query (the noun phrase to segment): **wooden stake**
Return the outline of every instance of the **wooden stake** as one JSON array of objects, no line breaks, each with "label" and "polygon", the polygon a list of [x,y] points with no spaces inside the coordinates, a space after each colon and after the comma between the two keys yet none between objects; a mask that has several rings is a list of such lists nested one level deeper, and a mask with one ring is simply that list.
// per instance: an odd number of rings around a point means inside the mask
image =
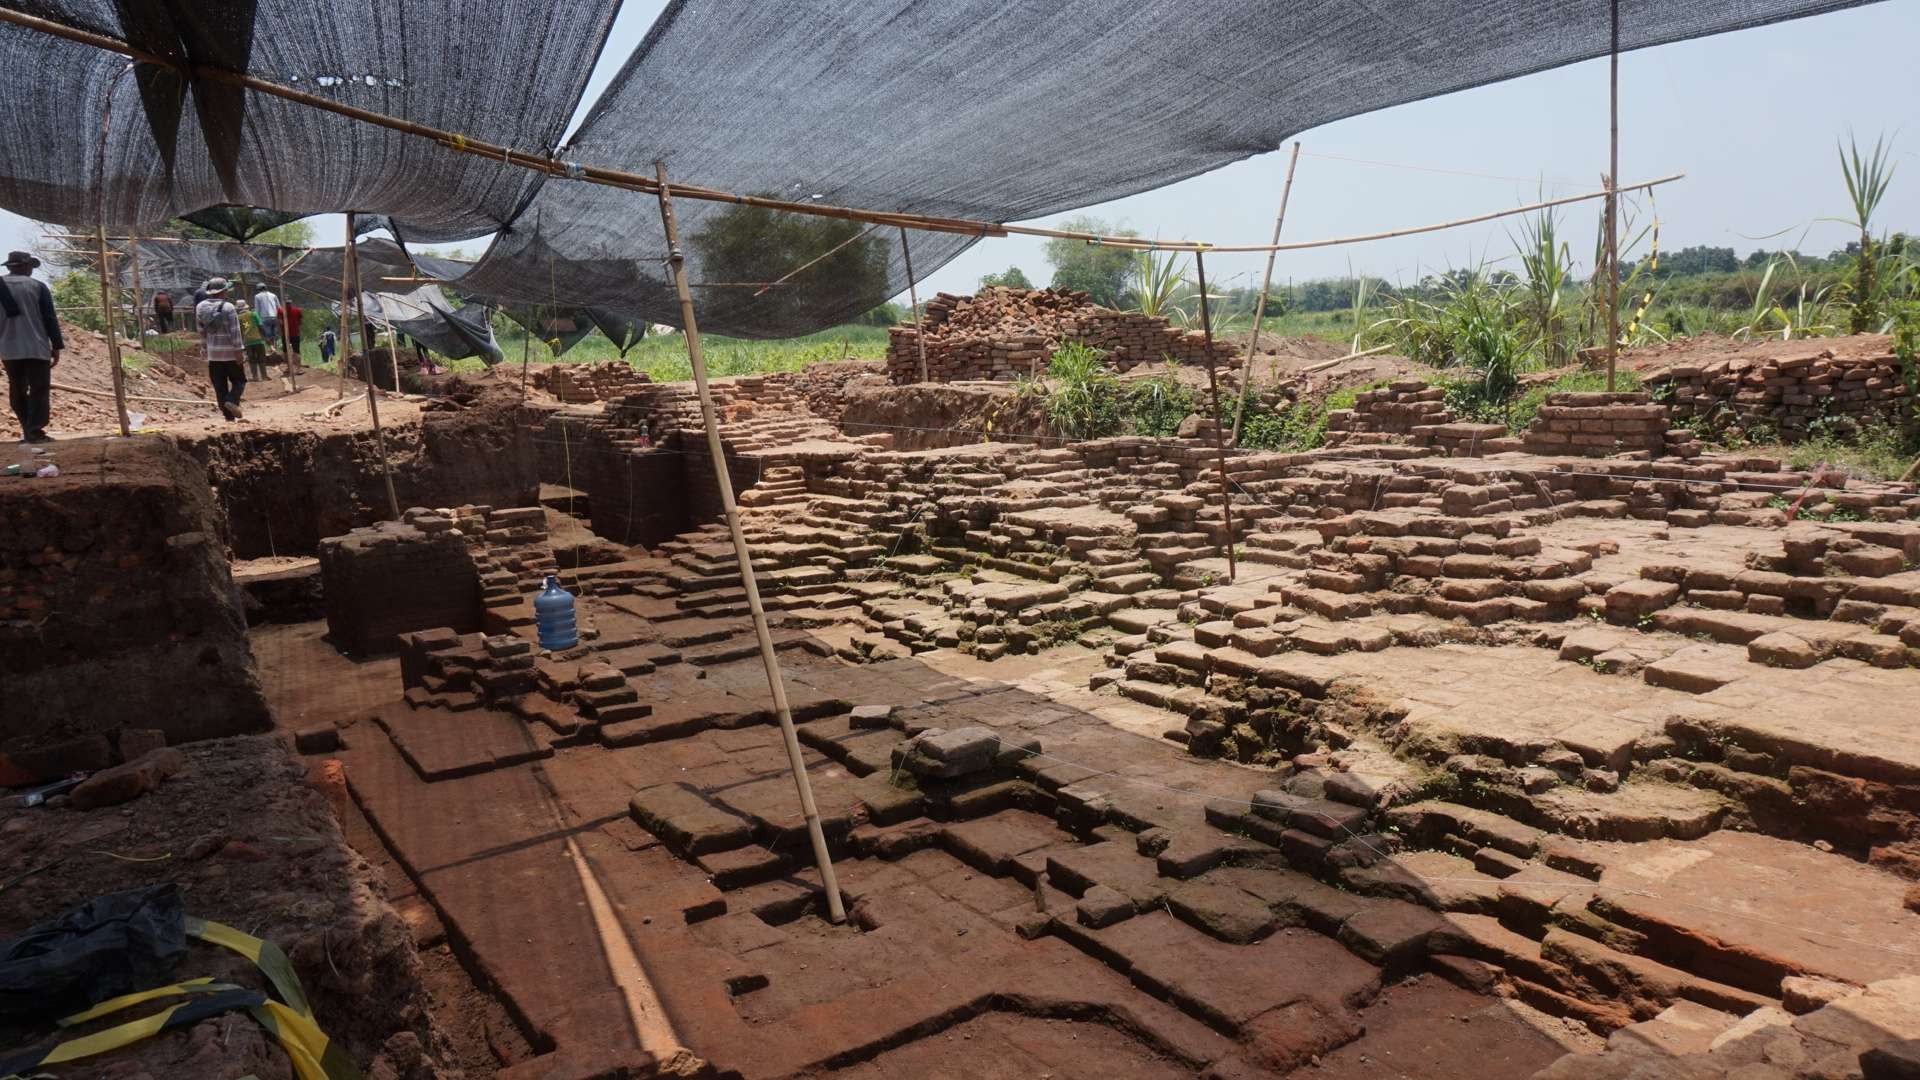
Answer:
[{"label": "wooden stake", "polygon": [[347,359],[351,352],[352,335],[348,323],[355,276],[353,267],[355,216],[354,212],[350,211],[345,214],[346,236],[342,251],[341,282],[341,297],[336,329],[337,399],[346,399],[345,383],[346,379]]},{"label": "wooden stake", "polygon": [[136,337],[144,347],[144,336],[148,313],[141,284],[139,260],[139,238],[136,229],[129,234],[129,264],[133,294],[134,321],[136,329]]},{"label": "wooden stake", "polygon": [[282,351],[287,367],[287,374],[290,392],[297,392],[300,357],[292,347],[286,309],[291,302],[284,281],[284,252],[276,247],[275,254],[275,283],[281,306],[279,323]]},{"label": "wooden stake", "polygon": [[1214,422],[1214,441],[1220,476],[1221,500],[1225,529],[1226,558],[1229,564],[1229,583],[1237,576],[1237,561],[1234,549],[1235,541],[1231,501],[1231,489],[1226,466],[1225,447],[1221,430],[1221,411],[1208,295],[1204,269],[1204,252],[1196,251],[1194,255],[1200,298],[1200,314],[1205,341],[1207,369]]},{"label": "wooden stake", "polygon": [[782,680],[780,668],[752,566],[751,555],[740,520],[706,373],[690,288],[688,284],[664,161],[656,163],[659,205],[669,249],[669,266],[677,291],[687,349],[716,480],[771,694],[832,922],[844,922],[845,912]]},{"label": "wooden stake", "polygon": [[103,224],[97,230],[99,257],[99,275],[101,290],[101,306],[107,342],[108,354],[120,434],[124,437],[130,436],[131,432],[125,393],[124,375],[111,298],[108,251],[105,228]]},{"label": "wooden stake", "polygon": [[1610,166],[1606,184],[1608,303],[1608,329],[1606,386],[1609,393],[1616,391],[1619,334],[1618,275],[1618,244],[1617,225],[1618,215],[1619,139],[1619,0],[1610,0],[1611,33],[1610,44]]},{"label": "wooden stake", "polygon": [[[523,341],[523,360],[521,384],[520,388],[523,401],[527,398],[528,379],[530,360],[530,345],[533,332],[533,327],[523,327],[525,334]],[[536,304],[532,316],[533,322],[537,325],[539,321],[539,310]]]},{"label": "wooden stake", "polygon": [[[1237,446],[1241,433],[1247,392],[1250,387],[1251,370],[1262,328],[1264,310],[1278,251],[1268,251],[1262,286],[1256,302],[1251,340],[1241,370],[1240,393],[1230,442]],[[1295,171],[1301,150],[1301,142],[1294,141],[1272,237],[1273,245],[1279,243]]]},{"label": "wooden stake", "polygon": [[[383,429],[378,415],[377,400],[378,393],[373,372],[370,342],[362,331],[365,383],[371,421],[393,520],[399,521],[401,514],[392,475],[391,462],[385,446]],[[364,327],[357,255],[352,244],[353,216],[349,213],[347,258],[351,267],[351,290],[354,300],[354,324]],[[342,356],[343,371],[345,352]]]},{"label": "wooden stake", "polygon": [[902,225],[900,232],[906,273],[908,278],[910,298],[915,322],[920,382],[925,383],[930,382],[924,337],[924,328],[911,261],[907,229]]}]

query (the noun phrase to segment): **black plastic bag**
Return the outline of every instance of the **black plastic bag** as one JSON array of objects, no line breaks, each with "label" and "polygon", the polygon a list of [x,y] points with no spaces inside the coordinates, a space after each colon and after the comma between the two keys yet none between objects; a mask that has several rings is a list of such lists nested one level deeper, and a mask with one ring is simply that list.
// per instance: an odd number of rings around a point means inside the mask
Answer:
[{"label": "black plastic bag", "polygon": [[0,1018],[13,1023],[50,1019],[80,1011],[109,998],[170,983],[172,973],[186,953],[183,909],[176,885],[169,883],[101,895],[27,931],[24,935],[0,945]]}]

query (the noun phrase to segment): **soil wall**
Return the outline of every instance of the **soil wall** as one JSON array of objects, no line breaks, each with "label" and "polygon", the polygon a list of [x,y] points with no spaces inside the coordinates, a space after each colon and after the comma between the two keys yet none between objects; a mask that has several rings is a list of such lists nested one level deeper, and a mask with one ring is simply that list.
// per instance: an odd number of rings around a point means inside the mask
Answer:
[{"label": "soil wall", "polygon": [[[203,465],[225,517],[225,537],[236,558],[316,554],[320,540],[390,517],[379,452],[372,432],[320,436],[310,432],[239,429],[182,444]],[[467,411],[424,414],[420,423],[389,427],[384,434],[400,507],[443,507],[471,504],[507,507],[536,505],[540,478],[534,425],[545,417],[521,408],[516,396],[510,400],[485,400]]]},{"label": "soil wall", "polygon": [[1011,392],[994,388],[919,384],[904,386],[849,389],[839,418],[841,427],[847,436],[888,435],[897,450],[918,450],[948,447],[993,439],[1043,445],[1059,445],[1050,436],[1047,419],[1039,401],[1017,399]]},{"label": "soil wall", "polygon": [[33,751],[66,746],[84,758],[50,763],[53,772],[106,765],[122,726],[162,730],[172,743],[259,730],[270,722],[247,639],[242,603],[218,535],[218,515],[202,467],[169,442],[155,439],[91,439],[57,443],[58,478],[0,481],[0,739],[0,764],[31,761]]}]

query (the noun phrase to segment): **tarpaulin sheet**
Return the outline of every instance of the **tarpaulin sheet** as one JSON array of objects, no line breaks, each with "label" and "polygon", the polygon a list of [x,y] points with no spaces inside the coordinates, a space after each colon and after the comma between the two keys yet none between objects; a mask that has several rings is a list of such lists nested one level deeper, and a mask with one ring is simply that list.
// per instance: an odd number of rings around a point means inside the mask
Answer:
[{"label": "tarpaulin sheet", "polygon": [[[676,0],[598,102],[565,155],[592,164],[646,171],[660,158],[681,182],[747,194],[1001,222],[1032,218],[1140,192],[1280,147],[1291,135],[1334,119],[1607,54],[1610,10],[1603,0],[1417,0],[1384,6],[1343,0],[1209,0],[1199,3],[1139,3],[1132,0],[787,0]],[[862,225],[683,200],[677,204],[689,267],[703,329],[743,336],[793,336],[847,320],[905,288],[898,232],[885,228],[767,294],[722,283],[774,280],[860,231]],[[479,265],[472,286],[510,301],[541,302],[550,291],[575,303],[618,303],[657,322],[679,325],[678,305],[664,278],[665,239],[651,195],[553,179]],[[1621,47],[1636,48],[1854,6],[1852,0],[1620,0]],[[929,274],[972,242],[962,236],[913,233],[915,272]]]},{"label": "tarpaulin sheet", "polygon": [[[1392,6],[1333,0],[1143,3],[1112,0],[674,0],[596,104],[563,159],[643,172],[660,159],[680,182],[752,195],[1000,222],[1038,217],[1151,189],[1281,146],[1293,133],[1344,117],[1606,54],[1610,6],[1601,0],[1409,0]],[[76,119],[98,117],[124,60],[9,26],[0,30],[0,61],[34,76],[0,114],[0,144],[9,148],[0,204],[38,218],[92,221],[92,194],[105,179],[108,222],[137,222],[224,203],[295,213],[347,209],[389,216],[402,239],[437,242],[505,227],[461,289],[511,304],[609,307],[654,322],[679,323],[655,200],[641,193],[530,174],[284,101],[203,82],[186,95],[172,74],[144,66],[114,100],[104,179]],[[196,4],[134,4],[113,0],[0,0],[158,52],[237,69],[436,127],[541,150],[558,136],[602,42],[616,0],[211,0]],[[844,221],[682,200],[678,206],[701,320],[712,331],[757,338],[801,334],[850,319],[905,288],[899,233]],[[1865,0],[1619,0],[1620,46],[1633,49],[1856,6]],[[928,275],[974,241],[965,235],[915,233],[914,267]],[[760,288],[831,250],[833,254],[778,288]]]},{"label": "tarpaulin sheet", "polygon": [[[108,225],[137,225],[217,206],[257,207],[289,214],[353,210],[390,216],[409,239],[432,241],[484,235],[512,219],[538,185],[537,174],[292,102],[208,80],[189,87],[170,69],[129,63],[124,57],[13,25],[0,25],[0,68],[22,75],[0,115],[0,145],[9,148],[0,175],[0,206],[43,221],[94,224],[103,182]],[[618,9],[618,0],[217,0],[171,3],[112,0],[3,0],[7,6],[78,29],[125,40],[150,53],[248,73],[335,101],[506,145],[543,150],[559,143]],[[103,176],[100,166],[102,121],[112,91]]]}]

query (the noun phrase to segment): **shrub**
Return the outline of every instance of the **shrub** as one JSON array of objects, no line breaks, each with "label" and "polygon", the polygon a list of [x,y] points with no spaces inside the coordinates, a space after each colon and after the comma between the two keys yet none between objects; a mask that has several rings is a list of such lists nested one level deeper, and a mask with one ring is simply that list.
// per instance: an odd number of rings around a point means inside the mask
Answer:
[{"label": "shrub", "polygon": [[1178,363],[1170,360],[1165,374],[1134,381],[1127,390],[1126,407],[1133,430],[1138,434],[1162,438],[1174,435],[1182,421],[1196,410],[1196,399],[1192,390],[1178,381]]},{"label": "shrub", "polygon": [[1072,341],[1058,348],[1049,360],[1048,377],[1051,385],[1045,401],[1049,419],[1062,435],[1075,440],[1098,438],[1114,434],[1121,429],[1122,392],[1119,381],[1105,362],[1105,353]]}]

